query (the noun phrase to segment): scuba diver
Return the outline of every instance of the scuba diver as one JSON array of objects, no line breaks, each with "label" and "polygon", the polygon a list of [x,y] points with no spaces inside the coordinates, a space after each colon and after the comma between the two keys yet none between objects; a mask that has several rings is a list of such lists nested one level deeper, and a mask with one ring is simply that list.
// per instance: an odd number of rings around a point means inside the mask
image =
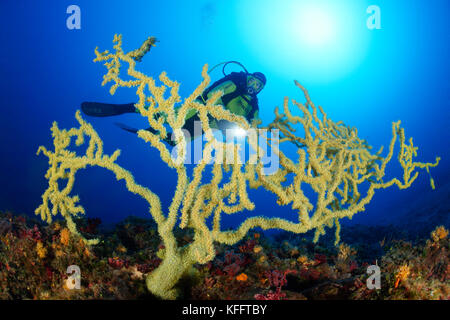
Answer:
[{"label": "scuba diver", "polygon": [[[218,90],[223,91],[223,96],[218,100],[216,104],[221,104],[228,110],[233,113],[245,117],[250,124],[253,119],[257,119],[259,109],[257,96],[265,86],[266,82],[266,78],[264,74],[260,72],[249,73],[245,67],[240,63],[236,61],[229,61],[218,64],[209,71],[210,74],[217,66],[223,65],[222,72],[224,77],[215,82],[204,91],[200,96],[196,98],[197,102],[205,104],[207,100],[212,94]],[[135,103],[121,104],[109,104],[94,102],[83,102],[80,107],[86,115],[99,117],[103,117],[119,115],[127,113],[138,113]],[[194,131],[194,127],[195,121],[200,121],[197,111],[192,109],[187,113],[183,129],[187,130],[192,138],[195,138]],[[210,128],[219,129],[223,132],[227,129],[232,128],[233,124],[227,121],[223,120],[218,121],[209,116]],[[237,64],[242,67],[244,71],[238,72],[225,73],[225,67],[231,63]],[[114,123],[127,132],[137,133],[138,129],[130,127],[121,123]],[[175,145],[174,141],[167,137],[164,141],[173,146]],[[150,127],[145,129],[155,134],[159,133]]]}]

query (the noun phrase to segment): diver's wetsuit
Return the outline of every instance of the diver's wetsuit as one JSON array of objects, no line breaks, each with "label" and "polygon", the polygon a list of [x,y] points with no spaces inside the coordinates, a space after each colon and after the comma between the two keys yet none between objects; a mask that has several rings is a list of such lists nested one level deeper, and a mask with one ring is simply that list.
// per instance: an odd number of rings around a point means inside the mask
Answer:
[{"label": "diver's wetsuit", "polygon": [[[243,72],[232,72],[230,74],[215,82],[203,92],[201,96],[197,97],[196,101],[205,104],[208,98],[212,97],[212,94],[221,89],[225,94],[215,103],[225,106],[225,108],[235,114],[245,117],[250,123],[254,118],[258,117],[258,100],[256,94],[249,94],[247,91],[247,73]],[[192,137],[194,135],[194,122],[200,120],[196,111],[192,109],[187,115],[183,128],[189,131]],[[225,123],[224,119],[219,123],[209,115],[210,127],[221,129],[221,124]]]},{"label": "diver's wetsuit", "polygon": [[[249,122],[253,119],[258,117],[258,100],[255,94],[250,94],[247,90],[247,72],[233,72],[215,82],[204,91],[201,96],[196,98],[197,102],[205,104],[207,100],[212,94],[218,90],[222,90],[224,94],[217,102],[233,113],[239,115],[244,116]],[[82,111],[87,115],[99,117],[104,117],[137,112],[134,103],[124,104],[108,104],[93,102],[82,102],[81,107]],[[183,128],[189,131],[192,137],[194,137],[194,127],[195,121],[200,121],[196,109],[191,109],[187,114]],[[221,124],[210,116],[210,128],[220,128]],[[132,128],[122,124],[117,124],[123,129],[130,132],[136,133],[139,129]],[[154,129],[150,127],[144,130],[156,133]]]}]

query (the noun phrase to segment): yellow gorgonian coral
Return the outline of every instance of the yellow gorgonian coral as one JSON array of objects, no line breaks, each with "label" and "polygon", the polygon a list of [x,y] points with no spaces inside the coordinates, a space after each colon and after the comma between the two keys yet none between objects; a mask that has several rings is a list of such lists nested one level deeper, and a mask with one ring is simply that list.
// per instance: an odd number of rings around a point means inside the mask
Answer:
[{"label": "yellow gorgonian coral", "polygon": [[[177,296],[176,283],[195,263],[206,263],[216,256],[215,243],[233,245],[242,239],[252,228],[283,229],[297,234],[315,230],[315,242],[325,231],[325,227],[335,227],[336,243],[339,243],[340,219],[349,218],[365,209],[377,190],[395,185],[401,189],[408,188],[418,176],[418,170],[438,166],[439,158],[433,163],[413,162],[418,150],[409,139],[408,143],[399,121],[392,124],[392,138],[386,155],[382,157],[382,148],[373,154],[370,144],[359,137],[356,129],[330,119],[320,106],[316,107],[311,100],[306,89],[295,82],[307,100],[303,103],[292,99],[293,111],[288,98],[284,99],[283,109],[275,108],[275,119],[267,126],[261,128],[280,133],[279,149],[273,138],[267,139],[265,149],[249,136],[248,143],[257,153],[245,161],[239,155],[239,145],[235,142],[220,142],[214,136],[209,124],[209,119],[224,120],[238,124],[242,128],[249,131],[258,123],[249,124],[245,118],[232,113],[216,103],[223,93],[217,91],[203,104],[195,100],[209,85],[208,65],[204,66],[201,74],[203,79],[196,89],[183,100],[179,94],[180,83],[169,79],[165,71],[158,76],[162,85],[157,85],[155,79],[137,70],[136,65],[156,42],[156,38],[149,37],[139,49],[127,53],[122,50],[122,37],[115,35],[114,40],[114,52],[95,50],[96,57],[94,61],[103,62],[107,69],[102,85],[113,82],[110,91],[112,95],[120,87],[135,88],[139,100],[135,105],[139,112],[159,135],[146,130],[138,130],[138,136],[159,152],[161,160],[177,173],[177,183],[170,207],[164,211],[159,197],[146,187],[138,184],[130,172],[116,163],[121,151],[117,150],[111,155],[104,154],[102,141],[92,126],[83,119],[78,111],[75,116],[80,126],[69,130],[60,130],[55,122],[52,127],[54,152],[42,146],[37,149],[48,157],[50,166],[46,175],[49,185],[42,197],[44,202],[35,210],[44,220],[51,222],[53,216],[59,213],[66,219],[69,231],[79,234],[71,217],[86,213],[77,196],[71,194],[77,171],[90,166],[98,166],[113,172],[118,180],[125,180],[126,189],[147,201],[150,215],[155,220],[164,248],[160,253],[163,262],[145,279],[148,289],[160,298],[173,299]],[[262,216],[250,217],[233,230],[221,230],[221,217],[254,209],[255,205],[249,198],[248,189],[260,187],[276,195],[278,205],[289,205],[297,212],[296,219],[270,218]],[[184,163],[187,151],[187,142],[182,130],[186,116],[192,109],[197,112],[206,141],[201,156],[190,175]],[[393,157],[395,144],[399,145],[398,159],[403,171],[403,179],[385,179],[386,167]],[[279,158],[279,169],[271,175],[265,175],[262,158],[268,146]],[[193,241],[183,246],[179,246],[173,230],[177,227],[193,229]],[[171,153],[164,142],[168,134],[168,128],[175,134],[176,154]],[[292,159],[281,151],[286,144],[297,149],[297,159]],[[80,155],[70,149],[73,137],[77,146],[87,143],[86,151]],[[309,198],[304,191],[306,186],[316,194]],[[121,76],[122,69],[126,70],[128,81]],[[209,169],[211,178],[205,181]],[[96,240],[84,240],[90,245]],[[266,258],[262,255],[258,261],[263,262]],[[226,154],[234,155],[230,161]],[[300,126],[301,134],[296,133]]]},{"label": "yellow gorgonian coral", "polygon": [[351,255],[355,254],[354,250],[349,246],[344,243],[341,243],[338,248],[338,259],[340,260],[344,260],[348,259]]},{"label": "yellow gorgonian coral", "polygon": [[410,274],[410,267],[407,265],[409,264],[405,264],[401,266],[400,266],[398,271],[396,275],[396,281],[394,287],[395,288],[397,288],[400,282],[406,280]]},{"label": "yellow gorgonian coral", "polygon": [[302,264],[306,264],[304,263],[308,262],[308,257],[304,255],[301,256],[297,258],[298,263]]},{"label": "yellow gorgonian coral", "polygon": [[447,238],[449,231],[443,226],[438,226],[431,234],[431,238],[432,238],[434,242],[438,242],[443,239]]},{"label": "yellow gorgonian coral", "polygon": [[70,237],[70,233],[69,229],[65,228],[60,232],[60,242],[65,246],[67,246],[69,243]]},{"label": "yellow gorgonian coral", "polygon": [[261,252],[263,248],[260,246],[255,246],[253,250],[254,253],[257,254]]},{"label": "yellow gorgonian coral", "polygon": [[44,247],[42,242],[40,241],[38,241],[36,245],[36,250],[37,254],[40,259],[44,259],[45,258],[47,253],[47,249]]}]

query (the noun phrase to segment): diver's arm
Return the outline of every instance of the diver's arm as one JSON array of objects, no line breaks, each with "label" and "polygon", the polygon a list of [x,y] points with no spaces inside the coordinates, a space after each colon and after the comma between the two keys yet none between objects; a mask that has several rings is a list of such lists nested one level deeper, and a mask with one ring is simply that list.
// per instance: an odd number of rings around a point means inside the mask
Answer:
[{"label": "diver's arm", "polygon": [[252,108],[252,109],[248,115],[247,118],[247,120],[251,125],[254,120],[260,120],[259,115],[259,105],[258,100],[256,96],[253,96],[251,100],[249,102]]},{"label": "diver's arm", "polygon": [[253,117],[250,122],[251,123],[256,120],[261,120],[259,117],[259,110],[256,110],[253,116]]}]

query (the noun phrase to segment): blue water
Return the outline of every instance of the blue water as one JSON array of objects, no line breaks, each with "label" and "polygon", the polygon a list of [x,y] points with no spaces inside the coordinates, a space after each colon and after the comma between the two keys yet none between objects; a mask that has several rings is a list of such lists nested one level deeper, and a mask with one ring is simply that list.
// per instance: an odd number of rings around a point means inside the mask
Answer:
[{"label": "blue water", "polygon": [[[438,187],[449,180],[450,102],[450,22],[448,18],[450,2],[446,0],[418,1],[399,0],[395,1],[309,1],[317,10],[334,21],[332,25],[322,25],[330,34],[310,35],[314,22],[303,23],[304,1],[110,1],[27,1],[18,0],[0,2],[1,44],[0,58],[1,106],[0,209],[19,213],[32,214],[41,201],[40,197],[48,185],[44,177],[48,166],[46,156],[35,156],[39,144],[52,148],[50,128],[53,121],[57,121],[61,129],[77,125],[74,115],[83,100],[116,103],[135,102],[137,97],[132,89],[119,89],[114,97],[110,95],[108,88],[100,86],[105,69],[100,63],[93,63],[95,47],[111,50],[114,33],[123,34],[125,50],[134,50],[149,36],[156,36],[160,41],[138,66],[141,71],[156,77],[164,69],[170,78],[181,82],[181,93],[184,98],[199,84],[201,68],[205,62],[212,66],[222,61],[239,60],[250,71],[264,71],[269,82],[259,96],[261,117],[265,125],[272,120],[274,106],[281,106],[284,95],[303,101],[301,93],[293,84],[294,78],[307,87],[314,103],[322,106],[332,119],[359,128],[359,134],[377,149],[383,144],[387,148],[391,135],[391,122],[401,119],[407,135],[414,137],[415,145],[420,146],[418,160],[433,162],[436,156],[442,156],[442,163],[431,171]],[[104,141],[105,151],[111,153],[118,148],[122,150],[118,163],[134,173],[136,180],[158,194],[165,205],[169,204],[173,193],[176,175],[159,159],[159,155],[138,138],[117,128],[113,123],[118,121],[142,128],[146,127],[145,120],[135,115],[125,115],[114,118],[85,118],[92,124]],[[148,216],[147,203],[126,191],[123,182],[117,184],[112,174],[97,167],[79,173],[75,189],[89,215],[112,223],[131,215]],[[353,220],[357,222],[374,223],[397,212],[388,209],[430,192],[428,175],[423,171],[411,188],[401,191],[395,188],[378,191],[365,213],[359,213]],[[250,191],[251,198],[256,204],[255,214],[275,215],[292,218],[297,215],[288,207],[276,207],[274,196],[263,190]],[[69,30],[66,26],[66,8],[73,3],[81,8],[81,30]],[[374,4],[381,9],[381,29],[370,30],[366,27],[367,7]],[[389,173],[393,176],[400,173],[394,165]],[[217,81],[221,74],[217,69],[211,76]],[[238,219],[226,222],[230,225],[238,223]]]}]

